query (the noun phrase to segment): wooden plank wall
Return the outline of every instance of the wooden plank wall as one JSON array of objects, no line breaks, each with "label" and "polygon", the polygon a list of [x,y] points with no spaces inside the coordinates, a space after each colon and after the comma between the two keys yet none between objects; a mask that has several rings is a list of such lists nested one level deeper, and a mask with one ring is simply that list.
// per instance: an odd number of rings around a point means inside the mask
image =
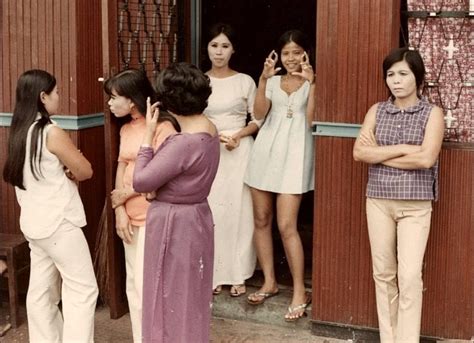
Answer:
[{"label": "wooden plank wall", "polygon": [[432,225],[425,258],[424,271],[424,298],[422,324],[422,333],[436,337],[463,339],[467,340],[472,339],[474,332],[474,184],[474,145],[462,145],[446,143],[442,150],[440,158],[440,190],[439,201],[434,204],[433,209]]},{"label": "wooden plank wall", "polygon": [[[60,94],[60,115],[73,115],[90,114],[103,112],[103,100],[102,85],[96,81],[100,75],[102,62],[101,51],[101,33],[100,2],[50,0],[40,1],[28,0],[2,0],[0,7],[1,24],[0,87],[0,112],[13,113],[16,82],[20,74],[29,69],[35,68],[44,69],[56,76]],[[91,248],[94,246],[96,229],[105,198],[104,183],[104,155],[103,126],[70,132],[72,139],[93,165],[95,178],[80,185],[80,191],[86,210],[88,225],[85,231]],[[19,212],[12,187],[1,181],[0,186],[1,225],[0,232],[19,233],[18,218]],[[6,144],[8,136],[8,127],[2,127],[0,131],[0,164],[3,168],[6,154]]]},{"label": "wooden plank wall", "polygon": [[[378,328],[365,211],[365,190],[367,179],[367,166],[353,161],[352,154],[354,138],[329,137],[317,136],[315,140],[315,189],[313,255],[313,303],[312,318],[314,322],[356,327]],[[400,1],[342,0],[319,0],[317,11],[317,99],[316,120],[323,122],[350,123],[362,123],[365,113],[372,104],[386,99],[388,94],[383,80],[381,66],[384,57],[393,47],[397,47],[400,17]],[[436,337],[470,339],[473,332],[474,256],[473,230],[474,224],[474,147],[444,146],[441,155],[440,188],[440,201],[434,205],[433,223],[425,260],[424,278],[425,282],[422,334]]]},{"label": "wooden plank wall", "polygon": [[388,95],[383,81],[381,63],[384,56],[392,48],[398,45],[398,32],[400,12],[399,5],[399,0],[318,0],[317,5],[316,52],[317,120],[328,122],[359,123],[370,105],[384,98]]},{"label": "wooden plank wall", "polygon": [[[319,321],[376,327],[375,299],[370,270],[370,253],[365,225],[365,216],[362,209],[364,182],[366,171],[363,167],[354,164],[352,156],[353,139],[333,137],[315,137],[315,184],[313,258],[313,319]],[[360,123],[370,105],[388,96],[382,77],[381,63],[385,54],[398,44],[400,4],[398,0],[381,1],[371,0],[319,0],[317,4],[316,99],[316,120],[324,122],[349,123]]]}]

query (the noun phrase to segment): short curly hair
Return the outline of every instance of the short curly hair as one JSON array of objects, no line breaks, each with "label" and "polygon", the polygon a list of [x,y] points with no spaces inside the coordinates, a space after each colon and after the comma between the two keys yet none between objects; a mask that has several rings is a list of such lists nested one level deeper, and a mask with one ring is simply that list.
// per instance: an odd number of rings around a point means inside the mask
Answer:
[{"label": "short curly hair", "polygon": [[207,106],[207,101],[212,91],[211,89],[209,77],[199,70],[195,65],[189,63],[181,62],[171,64],[158,75],[155,87],[163,108],[178,115],[185,115],[201,114]]}]

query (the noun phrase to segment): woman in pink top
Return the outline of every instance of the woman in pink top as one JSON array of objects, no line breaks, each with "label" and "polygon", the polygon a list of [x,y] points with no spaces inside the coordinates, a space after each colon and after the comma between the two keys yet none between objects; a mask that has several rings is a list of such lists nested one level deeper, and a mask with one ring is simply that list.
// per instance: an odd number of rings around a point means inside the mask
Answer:
[{"label": "woman in pink top", "polygon": [[[117,233],[124,243],[126,266],[126,290],[129,306],[134,342],[141,342],[142,301],[143,273],[143,259],[145,220],[149,204],[142,194],[135,192],[132,185],[132,181],[136,157],[146,129],[145,115],[146,111],[146,97],[156,100],[156,95],[147,77],[142,71],[131,69],[122,72],[107,80],[104,86],[105,91],[110,97],[108,103],[110,110],[118,119],[130,115],[131,120],[122,126],[120,133],[120,146],[115,184],[115,188],[111,194],[112,207],[115,209],[116,229]],[[153,143],[155,150],[169,135],[179,131],[179,126],[174,118],[165,114],[157,128]]]}]

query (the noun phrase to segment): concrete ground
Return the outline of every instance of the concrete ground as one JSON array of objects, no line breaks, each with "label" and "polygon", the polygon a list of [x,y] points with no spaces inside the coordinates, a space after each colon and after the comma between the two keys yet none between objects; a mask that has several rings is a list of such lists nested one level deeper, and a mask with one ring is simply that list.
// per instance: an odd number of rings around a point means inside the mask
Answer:
[{"label": "concrete ground", "polygon": [[[308,307],[308,316],[295,323],[286,323],[283,318],[287,307],[291,299],[291,290],[287,287],[280,285],[280,294],[269,299],[263,305],[255,306],[247,304],[245,295],[236,299],[229,296],[229,290],[226,286],[220,295],[214,297],[213,310],[213,316],[211,324],[211,343],[323,343],[364,342],[358,339],[350,340],[342,340],[315,336],[311,332],[311,306]],[[121,343],[132,342],[130,318],[128,314],[116,320],[110,319],[108,307],[100,306],[96,310],[95,325],[95,343]],[[0,339],[0,343],[28,343],[28,332],[26,320],[26,309],[22,305],[20,312],[22,322],[19,328],[10,330]],[[4,302],[0,308],[0,330],[8,321],[8,304]],[[249,286],[247,295],[258,288]]]},{"label": "concrete ground", "polygon": [[[216,317],[214,316],[211,323],[211,343],[275,343],[279,342],[312,343],[327,343],[344,342],[339,340],[329,339],[314,336],[307,330],[302,329],[298,327],[284,327],[268,324],[263,324],[246,321]],[[128,314],[116,320],[110,319],[108,308],[101,306],[96,310],[95,333],[95,343],[121,343],[132,342],[131,333],[131,327]],[[28,343],[28,333],[25,307],[21,308],[22,323],[18,329],[10,329],[4,336],[0,338],[1,343]],[[0,325],[4,325],[7,321],[8,317],[8,306],[0,307]]]}]

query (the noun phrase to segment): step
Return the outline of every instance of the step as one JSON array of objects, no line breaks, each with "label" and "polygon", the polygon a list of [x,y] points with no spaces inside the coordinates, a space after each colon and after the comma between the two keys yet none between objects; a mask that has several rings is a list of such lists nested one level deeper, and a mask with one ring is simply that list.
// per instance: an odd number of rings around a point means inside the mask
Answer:
[{"label": "step", "polygon": [[213,308],[213,316],[223,318],[238,320],[248,321],[256,323],[276,325],[293,329],[298,329],[311,331],[311,303],[306,309],[307,316],[301,318],[295,322],[286,322],[284,318],[288,307],[291,302],[292,294],[291,288],[279,285],[279,294],[267,299],[262,305],[252,305],[247,302],[247,296],[252,293],[258,290],[258,287],[251,286],[247,286],[247,293],[239,297],[231,297],[229,292],[230,286],[224,286],[222,293],[218,295],[214,295]]}]

